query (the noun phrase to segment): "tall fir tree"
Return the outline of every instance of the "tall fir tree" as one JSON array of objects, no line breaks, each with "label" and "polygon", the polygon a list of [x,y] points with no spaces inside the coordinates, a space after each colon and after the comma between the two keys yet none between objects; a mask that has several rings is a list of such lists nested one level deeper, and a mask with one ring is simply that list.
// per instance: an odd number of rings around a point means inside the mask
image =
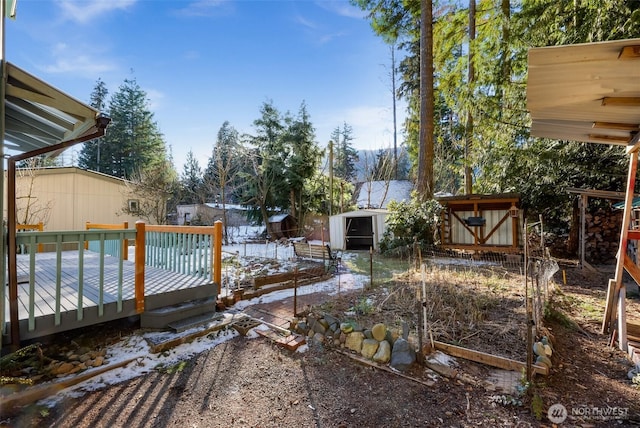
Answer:
[{"label": "tall fir tree", "polygon": [[[79,156],[79,163],[80,167],[100,172],[101,164],[101,152],[103,139],[102,137],[84,143]],[[108,95],[108,90],[105,83],[100,79],[98,79],[90,96],[90,106],[105,114]]]},{"label": "tall fir tree", "polygon": [[183,204],[200,204],[206,202],[203,185],[202,171],[198,161],[195,157],[192,150],[188,151],[185,162],[183,166],[183,171],[180,177],[180,187],[181,191],[180,196],[180,202]]},{"label": "tall fir tree", "polygon": [[331,138],[334,143],[334,176],[347,181],[352,181],[356,179],[356,174],[357,174],[355,165],[358,160],[358,154],[352,144],[353,138],[353,128],[348,124],[345,121],[341,127],[339,126],[335,128],[331,135]]},{"label": "tall fir tree", "polygon": [[289,155],[287,159],[285,172],[289,193],[290,214],[297,219],[300,226],[304,223],[304,218],[308,210],[308,206],[305,202],[304,193],[305,185],[315,174],[320,162],[321,152],[315,140],[315,131],[310,119],[306,104],[302,102],[296,118],[287,118],[288,126],[284,136]]},{"label": "tall fir tree", "polygon": [[146,94],[140,87],[135,79],[125,79],[118,91],[111,98],[109,104],[109,114],[111,118],[111,122],[100,144],[100,156],[98,161],[96,145],[89,144],[84,146],[81,152],[79,162],[80,167],[90,169],[98,169],[104,173],[121,178],[130,178],[137,172],[153,166],[166,160],[166,146],[162,135],[153,117],[153,113],[149,109]]}]

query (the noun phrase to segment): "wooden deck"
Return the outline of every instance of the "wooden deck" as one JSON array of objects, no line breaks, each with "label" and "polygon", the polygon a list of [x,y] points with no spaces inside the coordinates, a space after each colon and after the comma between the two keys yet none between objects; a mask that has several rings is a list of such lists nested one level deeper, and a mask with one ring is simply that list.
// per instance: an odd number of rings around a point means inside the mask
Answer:
[{"label": "wooden deck", "polygon": [[[118,287],[119,265],[117,257],[104,257],[104,277],[103,292],[100,294],[100,259],[98,254],[90,251],[84,252],[84,275],[82,287],[81,310],[77,310],[80,296],[78,258],[78,251],[64,251],[62,255],[61,284],[58,305],[56,290],[57,265],[56,253],[36,253],[34,295],[35,328],[29,329],[29,255],[18,255],[18,287],[20,331],[20,340],[26,340],[63,331],[138,315],[135,309],[134,266],[133,262],[123,261],[122,286]],[[145,266],[145,309],[149,310],[194,299],[217,296],[217,286],[206,277],[197,277]],[[8,288],[5,288],[5,333],[10,331]],[[56,318],[56,309],[59,304],[59,316]]]}]

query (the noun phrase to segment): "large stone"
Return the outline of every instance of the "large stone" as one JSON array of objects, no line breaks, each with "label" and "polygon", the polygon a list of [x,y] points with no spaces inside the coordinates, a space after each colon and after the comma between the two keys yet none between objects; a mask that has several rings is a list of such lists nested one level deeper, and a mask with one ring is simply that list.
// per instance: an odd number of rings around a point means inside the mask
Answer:
[{"label": "large stone", "polygon": [[398,338],[394,343],[391,355],[390,366],[400,371],[406,371],[416,360],[416,355],[414,349],[410,345],[408,341],[403,338]]},{"label": "large stone", "polygon": [[325,330],[329,328],[329,322],[324,318],[322,318],[318,320],[318,323],[322,325],[325,329]]},{"label": "large stone", "polygon": [[409,332],[409,326],[407,322],[406,321],[402,321],[402,338],[406,341],[408,340]]},{"label": "large stone", "polygon": [[363,332],[365,336],[366,339],[373,339],[373,336],[371,330],[367,329],[366,328]]},{"label": "large stone", "polygon": [[295,330],[297,333],[306,335],[309,329],[307,324],[305,321],[301,321],[297,323],[295,327]]},{"label": "large stone", "polygon": [[340,324],[340,328],[343,333],[351,333],[354,329],[354,324],[350,322],[344,322]]},{"label": "large stone", "polygon": [[320,321],[313,323],[312,329],[315,333],[319,333],[323,335],[325,334],[327,329],[326,328],[324,324]]},{"label": "large stone", "polygon": [[312,342],[320,344],[324,343],[325,339],[325,337],[323,334],[319,333],[315,333],[312,338]]},{"label": "large stone", "polygon": [[536,356],[543,356],[545,355],[544,344],[541,342],[535,342],[533,346],[533,352],[534,352]]},{"label": "large stone", "polygon": [[548,367],[546,368],[550,368],[552,367],[552,363],[550,359],[547,357],[543,355],[537,357],[536,362],[538,364],[542,364],[546,366]]},{"label": "large stone", "polygon": [[385,325],[381,323],[378,323],[373,326],[371,331],[372,331],[373,338],[380,342],[384,340],[385,339],[387,330]]},{"label": "large stone", "polygon": [[361,332],[353,332],[348,334],[346,339],[345,346],[349,349],[359,353],[361,352],[362,346],[364,339],[364,334]]},{"label": "large stone", "polygon": [[378,348],[376,352],[372,357],[373,361],[384,364],[388,363],[390,359],[391,355],[391,346],[388,341],[384,340],[379,343]]},{"label": "large stone", "polygon": [[392,346],[394,344],[397,339],[398,339],[399,335],[396,331],[392,331],[387,329],[386,335],[385,336],[385,340],[389,342]]},{"label": "large stone", "polygon": [[335,324],[339,324],[339,320],[336,318],[328,314],[324,314],[324,318],[329,325]]},{"label": "large stone", "polygon": [[361,353],[364,358],[371,359],[375,354],[378,349],[379,345],[378,341],[374,339],[365,339],[364,341],[363,339]]}]

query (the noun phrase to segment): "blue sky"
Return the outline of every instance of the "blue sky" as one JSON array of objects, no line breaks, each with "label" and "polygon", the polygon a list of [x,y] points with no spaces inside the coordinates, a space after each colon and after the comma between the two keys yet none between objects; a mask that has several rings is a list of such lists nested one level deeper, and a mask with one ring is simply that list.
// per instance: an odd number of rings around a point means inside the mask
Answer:
[{"label": "blue sky", "polygon": [[[181,173],[186,153],[192,149],[202,168],[206,164],[220,127],[226,119],[240,132],[253,133],[253,121],[259,117],[259,107],[270,99],[280,111],[296,113],[304,100],[316,130],[316,141],[325,148],[333,130],[345,121],[354,128],[354,146],[359,149],[377,149],[393,145],[390,49],[373,32],[363,13],[345,1],[318,0],[262,1],[236,0],[18,0],[16,20],[6,20],[5,46],[6,59],[80,100],[87,102],[98,78],[103,79],[112,95],[126,78],[134,78],[147,94],[151,111],[172,152],[177,169]],[[398,124],[404,119],[404,104],[398,106]],[[399,124],[398,142],[403,141]]]}]

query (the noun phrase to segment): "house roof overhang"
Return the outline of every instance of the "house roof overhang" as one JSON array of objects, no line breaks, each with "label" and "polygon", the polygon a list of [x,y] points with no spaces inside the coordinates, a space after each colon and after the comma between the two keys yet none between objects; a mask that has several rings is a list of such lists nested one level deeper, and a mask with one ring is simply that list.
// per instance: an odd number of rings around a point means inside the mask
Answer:
[{"label": "house roof overhang", "polygon": [[97,110],[79,101],[7,61],[6,65],[5,108],[5,154],[16,160],[19,160],[46,153],[57,153],[72,145],[102,136],[109,122],[109,118],[100,114]]},{"label": "house roof overhang", "polygon": [[532,119],[531,132],[532,136],[562,140],[610,144],[626,146],[628,151],[636,151],[640,146],[640,38],[595,43],[536,48],[530,49],[528,57],[529,65],[527,89],[527,105]]}]

